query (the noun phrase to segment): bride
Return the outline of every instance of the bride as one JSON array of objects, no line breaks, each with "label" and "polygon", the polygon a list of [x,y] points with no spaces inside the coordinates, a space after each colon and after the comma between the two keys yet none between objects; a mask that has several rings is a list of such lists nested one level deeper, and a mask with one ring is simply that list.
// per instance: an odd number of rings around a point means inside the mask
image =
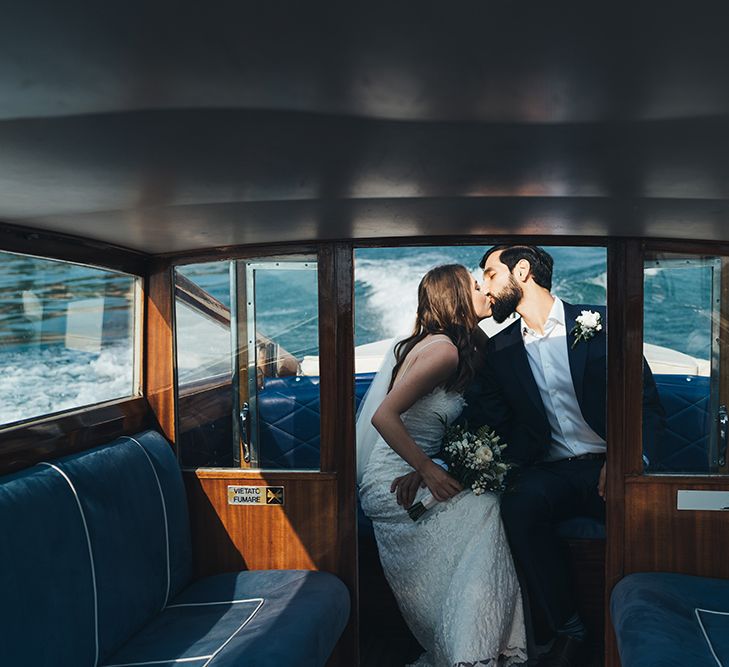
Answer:
[{"label": "bride", "polygon": [[[471,336],[479,320],[490,315],[490,302],[466,268],[458,264],[433,268],[422,279],[418,289],[418,310],[414,333],[391,349],[365,398],[357,420],[357,445],[359,494],[364,512],[372,519],[382,566],[405,620],[426,652],[415,662],[416,667],[507,666],[527,661],[521,594],[500,518],[498,497],[491,492],[478,496],[467,490],[430,458],[439,452],[446,425],[457,419],[464,406],[463,391],[474,375],[474,347]],[[439,502],[417,522],[412,521],[405,509],[396,502],[394,479],[408,473],[417,468],[430,492]]]}]

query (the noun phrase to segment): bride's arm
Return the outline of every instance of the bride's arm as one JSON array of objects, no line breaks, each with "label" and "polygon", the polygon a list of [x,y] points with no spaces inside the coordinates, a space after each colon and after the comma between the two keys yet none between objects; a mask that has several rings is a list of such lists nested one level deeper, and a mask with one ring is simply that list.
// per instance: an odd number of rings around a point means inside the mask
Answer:
[{"label": "bride's arm", "polygon": [[418,472],[435,498],[441,502],[457,494],[462,488],[458,482],[427,456],[411,437],[401,419],[401,415],[420,398],[426,395],[453,375],[458,366],[458,352],[454,345],[433,345],[417,357],[412,363],[405,377],[398,381],[382,402],[372,417],[372,423],[388,445]]}]

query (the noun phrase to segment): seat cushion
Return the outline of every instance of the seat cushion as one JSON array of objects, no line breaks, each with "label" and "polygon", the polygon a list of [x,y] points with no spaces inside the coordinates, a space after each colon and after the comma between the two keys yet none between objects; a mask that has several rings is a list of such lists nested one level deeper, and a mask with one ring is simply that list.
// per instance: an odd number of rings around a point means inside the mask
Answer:
[{"label": "seat cushion", "polygon": [[729,664],[729,580],[715,579],[668,573],[640,573],[627,576],[616,585],[611,596],[611,613],[623,667],[714,667],[718,664]]},{"label": "seat cushion", "polygon": [[183,662],[194,667],[210,664],[214,667],[276,665],[321,666],[325,664],[347,622],[350,608],[349,594],[343,583],[333,575],[321,572],[281,570],[277,571],[250,571],[218,575],[199,580],[190,586],[140,632],[104,663],[106,667],[154,664],[163,667]]}]

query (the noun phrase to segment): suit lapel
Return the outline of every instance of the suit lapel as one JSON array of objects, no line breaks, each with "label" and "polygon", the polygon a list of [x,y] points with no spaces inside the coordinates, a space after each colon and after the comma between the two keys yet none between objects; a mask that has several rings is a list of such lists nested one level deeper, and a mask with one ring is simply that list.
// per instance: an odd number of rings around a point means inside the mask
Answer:
[{"label": "suit lapel", "polygon": [[508,333],[503,352],[507,358],[504,360],[508,365],[511,372],[518,380],[524,388],[526,394],[542,415],[546,416],[546,412],[528,360],[523,340],[522,329],[523,323],[519,319]]},{"label": "suit lapel", "polygon": [[576,324],[576,318],[581,314],[581,307],[564,302],[565,324],[567,334],[566,338],[568,349],[568,355],[571,374],[576,396],[579,404],[581,405],[583,393],[584,377],[589,347],[589,341],[581,341],[573,346],[575,339],[572,332]]}]

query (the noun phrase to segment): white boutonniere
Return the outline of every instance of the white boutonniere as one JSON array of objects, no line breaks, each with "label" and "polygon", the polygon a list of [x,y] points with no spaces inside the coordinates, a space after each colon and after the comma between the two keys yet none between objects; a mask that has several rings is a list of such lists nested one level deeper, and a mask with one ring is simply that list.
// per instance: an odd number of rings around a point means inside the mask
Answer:
[{"label": "white boutonniere", "polygon": [[575,337],[571,347],[573,348],[581,341],[587,341],[594,337],[597,333],[602,330],[601,316],[599,312],[590,311],[586,310],[582,310],[580,315],[576,319],[576,324],[571,333]]}]

